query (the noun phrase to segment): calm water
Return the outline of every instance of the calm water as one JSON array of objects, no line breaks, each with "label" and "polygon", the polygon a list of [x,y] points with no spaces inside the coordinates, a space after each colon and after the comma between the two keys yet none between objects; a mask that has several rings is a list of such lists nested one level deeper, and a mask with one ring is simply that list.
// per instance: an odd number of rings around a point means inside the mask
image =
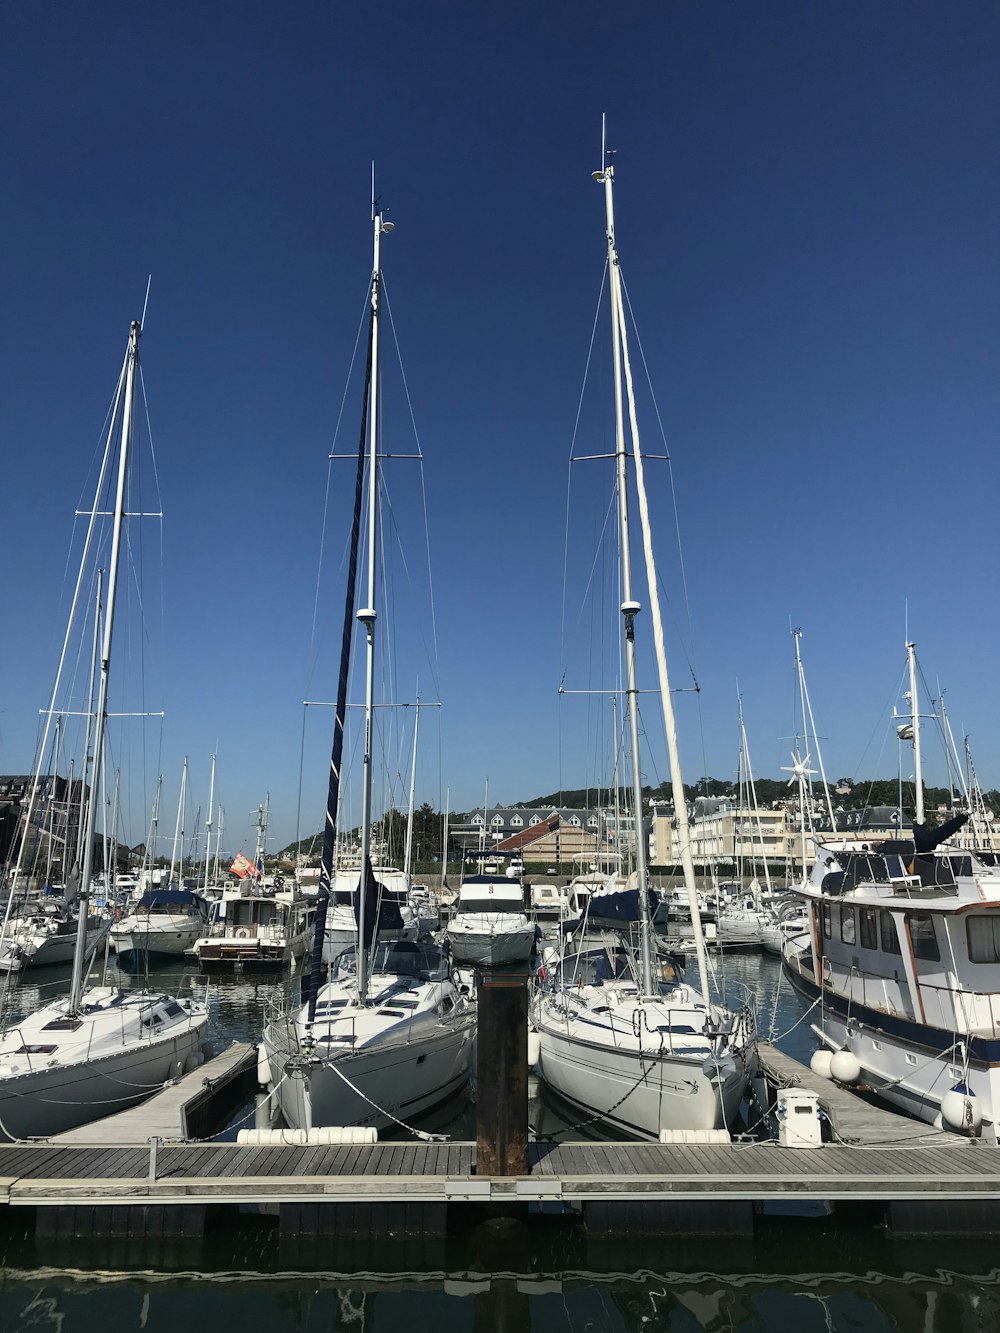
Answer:
[{"label": "calm water", "polygon": [[[206,1236],[189,1240],[72,1242],[34,1237],[14,1209],[1,1221],[0,1332],[82,1333],[113,1328],[175,1333],[191,1326],[231,1325],[246,1333],[282,1330],[402,1333],[449,1330],[567,1333],[687,1333],[699,1329],[769,1333],[856,1330],[978,1331],[1000,1329],[1000,1270],[994,1242],[894,1239],[861,1209],[851,1216],[766,1217],[754,1238],[656,1241],[595,1239],[566,1219],[539,1216],[530,1225],[481,1223],[464,1213],[458,1235],[364,1246],[352,1241],[282,1239],[273,1217],[245,1215]],[[732,954],[716,963],[729,1003],[754,995],[762,1035],[802,1060],[815,1048],[804,1003],[781,977],[779,962],[767,954]],[[298,983],[241,977],[213,982],[210,993],[211,1037],[218,1044],[258,1036],[263,1005]],[[432,1126],[465,1138],[474,1136],[474,1110],[467,1101],[440,1114]],[[541,1135],[558,1133],[567,1122],[539,1089],[531,1104],[532,1124]],[[68,975],[40,975],[20,987],[26,1009],[66,987]],[[190,965],[153,972],[150,983],[171,990],[194,975]],[[142,983],[111,970],[108,980],[128,986]],[[233,1120],[253,1124],[250,1103]]]}]

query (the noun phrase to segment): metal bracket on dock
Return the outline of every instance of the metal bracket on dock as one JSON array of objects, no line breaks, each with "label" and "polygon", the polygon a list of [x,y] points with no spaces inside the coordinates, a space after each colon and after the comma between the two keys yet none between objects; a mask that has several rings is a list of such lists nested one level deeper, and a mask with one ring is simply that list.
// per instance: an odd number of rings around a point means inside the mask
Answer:
[{"label": "metal bracket on dock", "polygon": [[491,1192],[491,1183],[489,1178],[483,1179],[450,1179],[445,1181],[445,1194],[447,1199],[489,1199]]},{"label": "metal bracket on dock", "polygon": [[156,1181],[157,1175],[157,1155],[158,1147],[161,1141],[159,1137],[153,1136],[148,1140],[150,1152],[149,1155],[148,1180],[151,1183]]},{"label": "metal bracket on dock", "polygon": [[492,1177],[453,1179],[445,1181],[445,1197],[450,1200],[509,1200],[513,1197],[526,1200],[562,1199],[562,1181],[551,1178],[543,1179]]}]

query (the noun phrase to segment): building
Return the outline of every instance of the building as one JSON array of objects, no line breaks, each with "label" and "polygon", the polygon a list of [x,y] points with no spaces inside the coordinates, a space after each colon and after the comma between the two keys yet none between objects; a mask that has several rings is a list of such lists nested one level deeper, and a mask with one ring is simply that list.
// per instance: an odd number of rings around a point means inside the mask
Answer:
[{"label": "building", "polygon": [[616,821],[614,813],[598,808],[495,807],[473,809],[463,822],[450,825],[450,839],[460,847],[462,855],[474,852],[483,845],[488,852],[517,853],[526,861],[553,865],[578,863],[586,868],[616,859],[634,844],[634,820],[624,815]]}]

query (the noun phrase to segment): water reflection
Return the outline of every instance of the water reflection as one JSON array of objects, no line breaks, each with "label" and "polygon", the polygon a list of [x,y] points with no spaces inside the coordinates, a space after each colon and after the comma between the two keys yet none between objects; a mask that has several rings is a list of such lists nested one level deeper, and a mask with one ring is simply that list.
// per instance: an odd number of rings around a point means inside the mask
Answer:
[{"label": "water reflection", "polygon": [[52,1269],[27,1270],[6,1264],[0,1286],[0,1324],[6,1333],[75,1333],[113,1327],[173,1333],[195,1319],[206,1326],[224,1322],[248,1333],[292,1329],[305,1333],[461,1330],[477,1333],[685,1333],[779,1332],[818,1333],[847,1329],[873,1333],[992,1333],[1000,1316],[1000,1270],[989,1266],[957,1269],[939,1266],[795,1272],[787,1265],[775,1271],[713,1268],[612,1271],[576,1269],[484,1273],[465,1269],[434,1271],[329,1270],[262,1273],[244,1269],[174,1274],[105,1270],[88,1274]]}]

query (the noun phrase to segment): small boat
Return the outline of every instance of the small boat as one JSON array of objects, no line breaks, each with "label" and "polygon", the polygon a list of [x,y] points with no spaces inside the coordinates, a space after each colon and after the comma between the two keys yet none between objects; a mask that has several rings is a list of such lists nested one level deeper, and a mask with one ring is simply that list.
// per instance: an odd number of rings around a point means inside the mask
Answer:
[{"label": "small boat", "polygon": [[445,937],[452,956],[457,963],[492,967],[528,961],[535,945],[538,932],[524,911],[524,891],[521,884],[502,875],[467,875],[461,883],[455,912],[445,931]]},{"label": "small boat", "polygon": [[[325,965],[332,964],[341,952],[355,944],[358,932],[358,897],[360,890],[360,861],[355,858],[356,864],[350,868],[339,867],[335,873],[325,925],[322,960]],[[419,932],[419,919],[411,904],[408,882],[402,871],[390,865],[374,865],[373,872],[381,901],[377,942],[385,942],[397,938],[415,939]]]},{"label": "small boat", "polygon": [[215,924],[207,934],[203,929],[192,945],[195,956],[205,970],[230,970],[255,969],[280,970],[290,966],[308,951],[314,909],[298,894],[296,885],[286,888],[283,881],[274,880],[257,883],[246,880],[223,889]]},{"label": "small boat", "polygon": [[[78,928],[78,911],[66,903],[65,899],[45,898],[22,904],[19,911],[12,915],[0,940],[0,972],[19,972],[31,967],[72,963],[77,946]],[[111,917],[99,912],[86,914],[86,927],[83,945],[85,960],[89,961],[104,942],[112,923]]]},{"label": "small boat", "polygon": [[119,965],[128,968],[141,964],[143,960],[181,956],[190,951],[204,932],[210,909],[208,901],[199,894],[183,889],[164,889],[150,890],[132,904],[127,914],[111,926],[111,940]]},{"label": "small boat", "polygon": [[[307,1006],[293,1015],[274,1013],[267,1024],[265,1046],[283,1120],[292,1127],[370,1125],[380,1129],[429,1110],[457,1092],[467,1083],[475,1029],[475,1009],[452,982],[445,957],[435,944],[423,941],[394,940],[372,947],[364,1000],[359,992],[357,954],[353,947],[341,953],[330,980],[320,989],[314,1017],[310,1019]],[[304,1065],[295,1060],[308,1047],[313,1057]]]}]

